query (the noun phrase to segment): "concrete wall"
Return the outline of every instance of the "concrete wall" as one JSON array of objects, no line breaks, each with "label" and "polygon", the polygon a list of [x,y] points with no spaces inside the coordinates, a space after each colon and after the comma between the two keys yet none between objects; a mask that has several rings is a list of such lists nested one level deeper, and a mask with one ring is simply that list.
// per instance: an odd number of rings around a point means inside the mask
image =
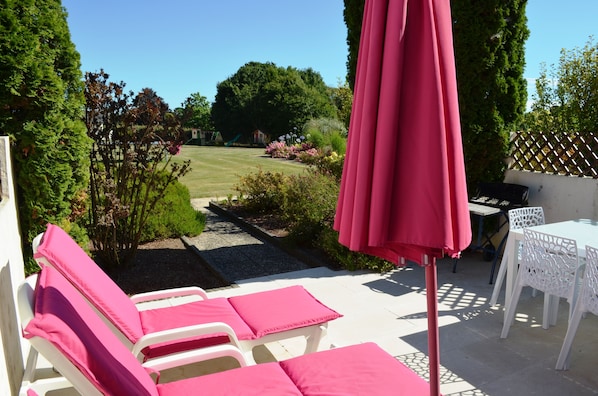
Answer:
[{"label": "concrete wall", "polygon": [[0,336],[2,344],[0,362],[0,395],[18,395],[24,369],[24,361],[29,346],[25,343],[21,344],[20,327],[15,303],[16,289],[24,278],[24,266],[17,217],[17,213],[10,157],[9,142],[8,137],[0,136],[0,172],[1,190],[0,213]]},{"label": "concrete wall", "polygon": [[582,218],[598,220],[598,179],[583,177],[573,177],[510,170],[506,172],[505,182],[524,185],[529,187],[529,206],[543,206],[546,222],[554,222]]}]

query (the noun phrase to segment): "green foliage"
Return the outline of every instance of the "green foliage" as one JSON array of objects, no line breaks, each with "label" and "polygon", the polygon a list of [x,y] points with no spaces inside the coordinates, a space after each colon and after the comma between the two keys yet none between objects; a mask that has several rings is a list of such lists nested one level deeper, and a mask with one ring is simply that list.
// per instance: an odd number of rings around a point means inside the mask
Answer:
[{"label": "green foliage", "polygon": [[305,174],[290,176],[284,192],[284,200],[281,210],[283,218],[288,222],[290,235],[295,241],[302,242],[310,241],[323,230],[326,226],[331,227],[333,222],[336,209],[336,203],[339,192],[339,185],[333,177],[312,171]]},{"label": "green foliage", "polygon": [[529,34],[525,10],[526,0],[503,1],[495,0],[489,1],[455,0],[451,2],[453,16],[455,55],[462,131],[467,178],[470,189],[475,189],[480,181],[503,181],[505,166],[504,160],[509,154],[509,134],[516,129],[524,113],[527,99],[526,82],[523,77],[524,61],[524,44]]},{"label": "green foliage", "polygon": [[226,140],[231,140],[240,133],[243,137],[243,141],[251,143],[254,131],[259,130],[271,136],[277,136],[287,132],[311,118],[335,116],[336,110],[329,97],[327,89],[320,74],[311,69],[299,70],[291,67],[283,68],[271,63],[250,62],[241,67],[234,75],[218,84],[216,97],[212,107],[212,117],[216,128]]},{"label": "green foliage", "polygon": [[558,68],[554,66],[548,71],[543,64],[540,76],[536,81],[536,93],[531,113],[526,116],[526,128],[539,132],[558,133],[579,133],[596,132],[598,124],[598,76],[596,72],[598,68],[598,46],[591,37],[582,49],[578,48],[571,50],[562,49]]},{"label": "green foliage", "polygon": [[197,92],[190,95],[181,106],[174,111],[181,117],[183,117],[186,110],[190,115],[188,121],[183,125],[188,128],[196,128],[205,131],[213,131],[215,128],[211,118],[211,104],[206,97]]},{"label": "green foliage", "polygon": [[189,189],[178,181],[175,181],[166,187],[163,198],[157,201],[153,211],[151,211],[145,225],[142,230],[140,241],[141,243],[155,240],[179,237],[183,235],[190,236],[195,236],[200,234],[204,229],[206,220],[205,215],[201,211],[197,211],[191,206]]},{"label": "green foliage", "polygon": [[31,241],[39,233],[43,231],[48,222],[69,226],[77,221],[85,210],[85,191],[89,178],[88,170],[90,141],[87,137],[82,119],[84,102],[83,87],[79,56],[70,38],[65,12],[58,0],[39,1],[31,0],[3,0],[0,9],[0,133],[11,137],[16,189],[25,262],[31,257]]},{"label": "green foliage", "polygon": [[336,154],[336,152],[333,152],[328,155],[324,155],[319,157],[314,163],[315,166],[318,172],[327,175],[334,177],[340,184],[343,169],[345,156]]},{"label": "green foliage", "polygon": [[235,189],[238,193],[238,195],[243,197],[243,204],[247,209],[261,213],[279,209],[284,204],[285,187],[290,177],[278,172],[265,172],[260,168],[257,173],[250,174],[240,177],[239,183],[235,185]]},{"label": "green foliage", "polygon": [[108,75],[102,71],[98,73],[87,73],[85,91],[87,102],[85,118],[89,136],[95,141],[91,153],[91,208],[89,219],[89,232],[100,263],[107,267],[127,266],[134,257],[141,239],[142,232],[150,214],[164,196],[168,186],[189,171],[189,162],[172,162],[172,157],[179,152],[182,141],[182,120],[169,111],[163,100],[150,89],[145,89],[134,98],[132,93],[124,94],[124,83],[117,84],[108,82]]},{"label": "green foliage", "polygon": [[393,263],[383,260],[377,257],[351,251],[346,247],[342,245],[338,242],[338,232],[330,228],[325,228],[319,235],[316,244],[325,251],[329,258],[335,262],[340,266],[348,270],[357,270],[366,269],[378,272],[384,272],[389,271],[395,268]]},{"label": "green foliage", "polygon": [[338,87],[334,88],[330,88],[330,93],[331,99],[337,110],[337,117],[344,125],[347,130],[349,126],[351,113],[352,109],[353,99],[353,93],[350,87],[348,81],[343,84],[339,83]]},{"label": "green foliage", "polygon": [[368,269],[376,271],[386,271],[394,268],[393,264],[375,257],[349,251],[346,247],[339,244],[338,235],[332,228],[339,191],[340,172],[334,176],[329,170],[338,165],[342,168],[342,157],[337,157],[327,161],[329,168],[318,166],[306,173],[287,177],[279,173],[275,174],[259,171],[258,173],[242,177],[237,190],[244,196],[238,200],[245,210],[257,212],[274,212],[286,223],[289,233],[289,239],[292,243],[310,245],[321,248],[335,263],[349,270],[362,269]]},{"label": "green foliage", "polygon": [[335,152],[338,154],[344,154],[346,150],[346,144],[347,130],[341,121],[335,119],[325,118],[320,118],[316,119],[312,119],[305,123],[303,127],[303,135],[306,136],[307,142],[311,143],[314,147],[320,149],[324,152]]}]

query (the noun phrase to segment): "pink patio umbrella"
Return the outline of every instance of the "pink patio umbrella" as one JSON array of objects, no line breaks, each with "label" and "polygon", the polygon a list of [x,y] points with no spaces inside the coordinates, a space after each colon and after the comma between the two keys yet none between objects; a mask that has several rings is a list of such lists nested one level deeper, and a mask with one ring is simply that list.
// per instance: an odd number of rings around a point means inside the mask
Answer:
[{"label": "pink patio umbrella", "polygon": [[452,35],[452,23],[449,0],[366,0],[358,59],[354,98],[347,150],[334,228],[339,231],[339,241],[352,250],[371,254],[399,264],[409,260],[425,266],[428,309],[428,332],[431,394],[439,394],[439,351],[438,344],[436,259],[448,255],[454,257],[471,243],[471,231],[460,127]]}]

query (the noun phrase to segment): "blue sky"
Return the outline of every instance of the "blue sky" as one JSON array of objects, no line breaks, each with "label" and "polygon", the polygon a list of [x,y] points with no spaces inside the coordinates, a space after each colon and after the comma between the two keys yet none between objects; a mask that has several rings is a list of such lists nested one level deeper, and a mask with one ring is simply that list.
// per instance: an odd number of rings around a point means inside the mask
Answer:
[{"label": "blue sky", "polygon": [[[68,21],[72,39],[81,55],[82,71],[98,71],[102,68],[109,73],[111,81],[125,81],[127,89],[137,92],[146,87],[152,88],[172,107],[177,107],[192,93],[199,92],[213,102],[217,83],[228,78],[248,61],[272,62],[281,67],[291,66],[301,69],[309,67],[320,73],[328,85],[335,86],[345,78],[347,57],[346,28],[343,18],[343,0],[172,0],[168,1],[144,0],[63,0],[63,5],[69,14]],[[533,79],[538,76],[541,63],[558,64],[561,48],[583,47],[591,35],[598,35],[598,25],[595,21],[598,10],[598,1],[594,0],[529,0],[527,6],[528,26],[532,32],[526,44],[526,66],[525,77],[529,79],[529,93],[533,87]]]}]

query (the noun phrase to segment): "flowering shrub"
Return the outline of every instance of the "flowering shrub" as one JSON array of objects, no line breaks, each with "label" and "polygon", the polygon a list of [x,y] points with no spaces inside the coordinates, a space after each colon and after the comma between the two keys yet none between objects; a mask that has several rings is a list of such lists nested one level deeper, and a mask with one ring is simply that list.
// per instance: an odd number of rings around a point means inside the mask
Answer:
[{"label": "flowering shrub", "polygon": [[[125,94],[123,81],[119,84],[108,81],[108,74],[102,71],[98,73],[87,73],[85,88],[86,108],[85,121],[89,137],[93,140],[90,165],[90,197],[91,209],[89,213],[88,230],[95,252],[95,258],[105,267],[122,267],[132,263],[150,216],[167,194],[168,187],[190,170],[190,161],[174,162],[171,157],[180,151],[184,133],[182,126],[184,119],[169,111],[168,105],[150,89],[145,89],[134,97],[132,92]],[[172,205],[169,210],[174,213]],[[188,198],[185,202],[190,205]]]},{"label": "flowering shrub", "polygon": [[292,160],[297,160],[301,161],[302,156],[304,152],[309,152],[309,156],[317,155],[317,149],[316,151],[311,143],[304,142],[297,144],[289,145],[284,141],[272,141],[265,149],[265,153],[273,158],[282,158]]}]

